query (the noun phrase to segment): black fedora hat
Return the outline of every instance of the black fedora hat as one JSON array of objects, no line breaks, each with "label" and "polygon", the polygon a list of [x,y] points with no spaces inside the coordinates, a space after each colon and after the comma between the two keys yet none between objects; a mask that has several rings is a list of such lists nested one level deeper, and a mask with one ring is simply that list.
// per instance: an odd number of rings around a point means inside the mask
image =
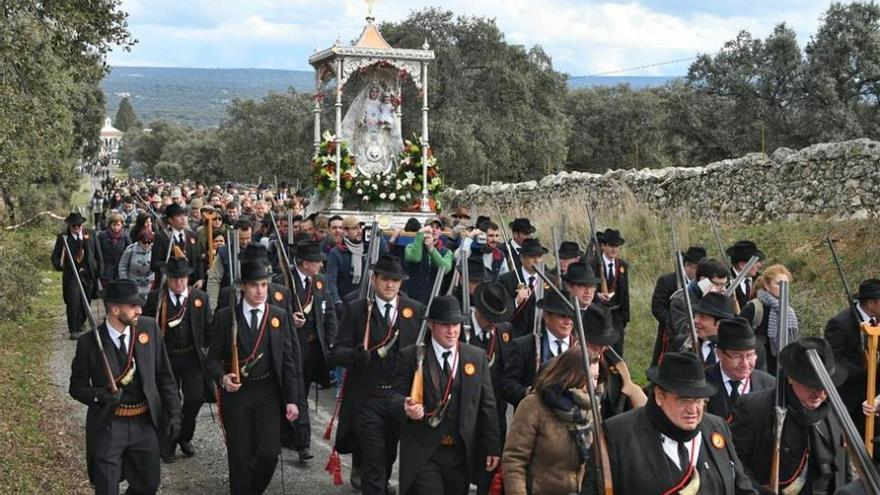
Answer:
[{"label": "black fedora hat", "polygon": [[876,299],[880,299],[880,280],[876,279],[866,279],[859,284],[858,291],[854,298],[860,300]]},{"label": "black fedora hat", "polygon": [[315,241],[307,241],[296,244],[295,258],[299,260],[318,262],[322,262],[326,260],[326,256],[323,252],[319,243]]},{"label": "black fedora hat", "polygon": [[603,244],[614,247],[623,245],[625,243],[625,239],[621,235],[620,231],[615,229],[607,228],[602,234],[599,241]]},{"label": "black fedora hat", "polygon": [[696,246],[691,246],[684,252],[682,252],[682,256],[684,261],[696,264],[707,256],[707,252],[704,247]]},{"label": "black fedora hat", "polygon": [[586,341],[597,346],[609,346],[614,344],[620,340],[620,334],[613,328],[611,311],[606,307],[596,304],[592,304],[582,312],[582,317]]},{"label": "black fedora hat", "polygon": [[187,213],[186,209],[178,204],[173,202],[165,208],[164,215],[169,218],[179,215],[186,215]]},{"label": "black fedora hat", "polygon": [[195,271],[189,264],[185,258],[170,257],[169,260],[161,265],[161,271],[167,278],[180,278],[187,277]]},{"label": "black fedora hat", "polygon": [[791,343],[781,350],[779,354],[779,361],[784,371],[788,377],[808,387],[815,389],[823,389],[821,382],[810,363],[807,354],[807,350],[812,349],[816,350],[835,386],[841,385],[846,378],[847,372],[844,367],[836,365],[834,354],[829,343],[825,339],[817,337],[806,337]]},{"label": "black fedora hat", "polygon": [[528,218],[517,218],[508,224],[512,232],[520,232],[529,234],[533,234],[536,232],[536,228],[533,226]]},{"label": "black fedora hat", "polygon": [[116,304],[127,304],[142,305],[146,302],[139,296],[137,284],[133,281],[129,280],[112,280],[107,284],[102,292],[101,297],[105,303]]},{"label": "black fedora hat", "polygon": [[85,217],[78,211],[71,211],[64,220],[68,225],[75,226],[81,225],[85,223]]},{"label": "black fedora hat", "polygon": [[758,344],[754,333],[748,320],[741,317],[734,317],[720,320],[719,324],[717,340],[717,347],[720,349],[738,351],[752,350],[757,348]]},{"label": "black fedora hat", "polygon": [[492,280],[481,258],[469,257],[467,261],[468,263],[468,277],[470,281],[485,282]]},{"label": "black fedora hat", "polygon": [[752,256],[756,256],[760,259],[764,259],[764,253],[758,249],[755,242],[750,240],[740,240],[735,242],[735,244],[727,249],[726,253],[731,260],[735,262],[744,261],[748,261]]},{"label": "black fedora hat", "polygon": [[664,390],[686,398],[707,398],[713,396],[717,390],[716,386],[706,381],[704,366],[694,352],[671,352],[665,354],[661,364],[648,370],[647,375],[650,382]]},{"label": "black fedora hat", "polygon": [[252,260],[254,261],[248,261],[242,262],[239,276],[235,281],[235,283],[240,284],[270,279],[270,275],[266,268],[266,264],[260,261]]},{"label": "black fedora hat", "polygon": [[523,242],[519,251],[520,256],[540,256],[548,253],[548,250],[541,245],[539,239],[530,238],[526,238]]},{"label": "black fedora hat", "polygon": [[694,314],[700,313],[722,319],[727,319],[732,318],[736,315],[733,299],[717,292],[709,292],[694,305],[693,310]]},{"label": "black fedora hat", "polygon": [[395,280],[407,280],[409,277],[401,265],[399,258],[394,256],[385,254],[386,255],[380,255],[376,262],[372,267],[374,274],[380,274]]},{"label": "black fedora hat", "polygon": [[585,254],[580,248],[579,243],[572,241],[563,241],[560,245],[558,253],[560,258],[563,259],[579,258]]},{"label": "black fedora hat", "polygon": [[503,284],[499,282],[490,282],[479,285],[476,289],[473,296],[473,303],[479,313],[488,320],[493,323],[508,321],[513,314],[514,310],[513,303],[506,290]]},{"label": "black fedora hat", "polygon": [[561,292],[565,299],[564,299],[552,289],[548,289],[545,293],[543,298],[537,302],[536,306],[546,312],[564,316],[574,317],[574,312],[568,303],[570,296],[568,291],[562,290]]},{"label": "black fedora hat", "polygon": [[466,315],[462,313],[460,304],[456,297],[451,295],[444,295],[433,298],[426,319],[431,322],[449,324],[461,323],[466,319]]},{"label": "black fedora hat", "polygon": [[562,275],[562,280],[568,283],[583,286],[594,285],[598,285],[601,281],[595,274],[592,269],[587,263],[581,262],[577,262],[569,265],[566,273]]},{"label": "black fedora hat", "polygon": [[246,262],[254,262],[269,263],[268,251],[266,247],[260,244],[251,242],[240,252],[239,257],[239,261],[243,263]]}]

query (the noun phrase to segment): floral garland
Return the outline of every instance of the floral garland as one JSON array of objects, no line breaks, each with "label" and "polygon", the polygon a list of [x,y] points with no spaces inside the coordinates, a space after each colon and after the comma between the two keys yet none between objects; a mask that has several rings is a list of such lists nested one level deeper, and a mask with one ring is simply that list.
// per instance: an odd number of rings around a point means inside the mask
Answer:
[{"label": "floral garland", "polygon": [[385,203],[408,205],[413,198],[411,181],[391,172],[368,175],[358,175],[355,179],[351,192],[351,196],[366,204]]},{"label": "floral garland", "polygon": [[[319,148],[319,152],[312,157],[311,164],[313,171],[313,178],[316,190],[320,194],[334,191],[336,187],[336,138],[329,131],[325,131]],[[356,157],[350,154],[345,141],[339,142],[341,160],[343,165],[341,171],[342,189],[347,190],[351,189],[356,172]]]},{"label": "floral garland", "polygon": [[[423,183],[422,147],[418,142],[418,138],[414,135],[411,140],[405,140],[398,168],[398,174],[408,179],[414,193],[415,200],[410,209],[419,209]],[[433,148],[427,147],[427,189],[430,197],[437,198],[445,187],[437,160],[433,155]],[[439,200],[431,200],[431,208],[436,211],[440,207]]]}]

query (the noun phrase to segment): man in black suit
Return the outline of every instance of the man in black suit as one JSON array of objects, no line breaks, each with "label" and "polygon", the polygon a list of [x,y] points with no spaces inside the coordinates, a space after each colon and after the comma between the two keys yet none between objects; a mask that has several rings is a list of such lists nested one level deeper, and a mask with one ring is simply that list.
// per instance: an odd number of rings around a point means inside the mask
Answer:
[{"label": "man in black suit", "polygon": [[[544,286],[536,272],[548,250],[541,245],[539,239],[525,238],[519,248],[520,273],[509,271],[500,276],[499,280],[506,288],[510,298],[514,301],[515,310],[511,320],[515,337],[530,335],[533,331],[536,301],[542,297]],[[519,285],[521,280],[524,285]]]},{"label": "man in black suit", "polygon": [[87,298],[91,301],[97,290],[97,280],[103,270],[103,256],[98,244],[97,236],[93,230],[83,228],[85,218],[78,212],[71,212],[65,219],[66,227],[64,232],[58,234],[52,254],[51,259],[52,264],[55,269],[62,272],[62,290],[63,300],[66,306],[67,325],[71,339],[76,339],[81,333],[83,325],[86,321],[89,309],[84,302],[73,271],[70,265],[64,242],[66,235],[68,246],[72,253],[78,274]]},{"label": "man in black suit", "polygon": [[722,419],[705,412],[706,399],[715,393],[715,387],[704,380],[702,362],[691,352],[671,352],[666,354],[659,367],[650,369],[648,374],[653,390],[646,406],[616,416],[604,422],[614,493],[625,495],[630,494],[701,493],[723,495],[755,493],[750,484],[731,441],[730,431]]},{"label": "man in black suit", "polygon": [[596,291],[600,283],[600,279],[596,277],[591,267],[587,263],[581,262],[576,262],[568,265],[566,270],[562,276],[564,288],[577,298],[581,307],[585,310],[595,303],[595,299]]},{"label": "man in black suit", "polygon": [[[221,417],[225,429],[231,493],[259,494],[264,492],[273,476],[281,450],[280,429],[282,413],[288,422],[295,420],[299,413],[297,404],[302,403],[300,383],[301,363],[296,360],[295,345],[290,319],[286,311],[267,303],[269,274],[262,262],[244,262],[241,267],[241,277],[236,281],[242,293],[242,300],[234,306],[228,306],[217,311],[211,329],[211,342],[208,355],[208,373],[223,387],[220,395]],[[237,327],[237,339],[233,340],[233,324]],[[239,370],[235,369],[234,356],[238,357]]]},{"label": "man in black suit", "polygon": [[[690,336],[690,316],[687,310],[686,293],[689,297],[696,318],[696,306],[708,293],[723,293],[729,278],[728,272],[724,264],[718,260],[705,258],[698,263],[694,280],[688,283],[686,287],[676,290],[670,298],[669,317],[667,328],[669,332],[669,350],[676,351],[681,350],[680,345],[684,339]],[[720,318],[728,318],[737,314],[732,298],[728,298],[730,302],[724,315],[714,315]]]},{"label": "man in black suit", "polygon": [[867,371],[865,361],[866,340],[860,329],[861,323],[866,322],[874,326],[880,323],[880,279],[868,279],[860,283],[858,292],[855,296],[858,303],[838,313],[827,322],[824,333],[835,355],[837,364],[848,372],[847,378],[839,388],[840,395],[860,433],[864,433],[865,418],[862,412],[862,402],[866,399]]},{"label": "man in black suit", "polygon": [[[507,272],[520,271],[524,270],[521,258],[521,250],[526,239],[530,239],[537,229],[533,226],[528,218],[516,218],[508,224],[511,232],[511,240],[501,247],[505,258],[505,263],[508,264],[507,268]],[[510,253],[510,256],[513,260],[515,267],[509,266],[509,259],[506,253]]]},{"label": "man in black suit", "polygon": [[[69,392],[73,398],[88,406],[86,425],[86,448],[89,477],[97,494],[118,494],[120,479],[128,480],[130,493],[156,493],[160,483],[159,438],[160,425],[167,424],[165,434],[172,440],[179,434],[181,425],[179,397],[170,362],[166,353],[161,332],[153,319],[140,316],[143,302],[138,295],[137,285],[131,280],[110,281],[103,294],[107,315],[106,320],[96,330],[78,337],[76,352],[71,368]],[[110,380],[104,369],[107,363],[118,391],[110,392]],[[101,339],[103,350],[98,345],[97,338]]]},{"label": "man in black suit", "polygon": [[399,293],[401,284],[407,277],[398,259],[389,255],[381,255],[372,268],[371,282],[375,290],[374,300],[360,299],[350,302],[341,322],[336,340],[331,349],[331,361],[346,368],[338,428],[335,441],[335,449],[341,453],[359,452],[359,458],[362,494],[384,495],[388,489],[388,482],[396,456],[400,429],[398,412],[391,407],[388,400],[395,375],[395,359],[402,348],[415,343],[420,329],[419,318],[423,311],[421,304]]},{"label": "man in black suit", "polygon": [[[189,277],[189,284],[201,289],[205,276],[202,261],[202,254],[197,234],[189,229],[187,212],[185,208],[176,203],[172,203],[165,209],[165,215],[169,228],[167,232],[160,228],[156,230],[153,248],[151,252],[150,269],[156,273],[156,282],[161,279],[161,265],[170,257],[181,257],[186,259],[189,266],[193,267],[193,272]],[[169,248],[172,254],[169,256]]]},{"label": "man in black suit", "polygon": [[[296,245],[294,266],[291,267],[292,285],[297,295],[294,299],[294,312],[292,316],[298,344],[302,354],[303,399],[307,399],[308,392],[313,382],[330,387],[328,360],[331,344],[335,341],[337,333],[337,323],[334,305],[326,298],[326,282],[320,271],[326,258],[319,243],[312,241],[305,241]],[[292,430],[285,427],[282,432],[282,446],[297,449],[300,464],[313,457],[310,451],[311,431],[307,400],[304,400],[300,409],[300,416],[292,426]]]},{"label": "man in black suit", "polygon": [[738,400],[746,394],[775,387],[776,381],[772,375],[755,368],[758,358],[756,349],[759,345],[748,321],[742,318],[721,319],[718,326],[717,351],[718,362],[706,369],[706,380],[717,387],[717,392],[710,398],[707,411],[724,419],[729,425],[732,421],[734,409]]},{"label": "man in black suit", "polygon": [[747,276],[735,290],[735,294],[738,306],[741,311],[752,297],[752,286],[762,265],[762,261],[764,258],[764,253],[758,249],[754,241],[748,240],[739,240],[732,246],[727,249],[725,253],[729,256],[732,272],[730,275],[731,280],[735,279],[745,266],[752,256],[758,256],[759,262],[752,268]]},{"label": "man in black suit", "polygon": [[607,228],[599,237],[601,252],[595,265],[596,271],[604,281],[604,285],[597,296],[600,303],[606,306],[612,311],[613,323],[616,331],[620,334],[620,338],[613,347],[620,356],[624,356],[625,327],[630,319],[629,274],[629,267],[627,262],[620,258],[621,248],[625,241],[619,230]]},{"label": "man in black suit", "polygon": [[[150,292],[143,310],[144,315],[156,319],[164,337],[166,348],[178,387],[183,396],[182,427],[177,441],[185,458],[195,454],[191,441],[195,430],[197,415],[208,393],[213,393],[213,382],[207,377],[206,366],[209,329],[212,316],[206,292],[188,286],[188,280],[193,268],[182,258],[171,258],[161,269],[166,278],[166,288],[161,294],[158,290]],[[162,460],[168,463],[175,461],[177,445],[166,438],[162,440]]]},{"label": "man in black suit", "polygon": [[[656,282],[651,301],[651,311],[658,323],[657,328],[657,333],[650,367],[658,366],[660,356],[669,350],[669,345],[671,334],[668,325],[670,318],[670,298],[681,286],[680,274],[674,272],[669,272],[659,277]],[[684,263],[684,269],[688,278],[685,285],[696,279],[697,264],[707,255],[705,248],[697,246],[689,246],[686,252],[681,253]]]},{"label": "man in black suit", "polygon": [[[499,428],[499,436],[502,449],[506,433],[506,419],[508,408],[508,402],[502,398],[500,385],[505,364],[509,358],[509,346],[512,339],[512,330],[508,320],[513,313],[513,306],[504,287],[498,282],[487,282],[478,286],[471,300],[473,304],[470,335],[463,339],[465,342],[484,350],[488,361],[496,408]],[[485,471],[473,479],[481,495],[487,494],[493,474]],[[488,453],[485,445],[480,445],[481,454]],[[482,454],[476,458],[484,458]]]},{"label": "man in black suit", "polygon": [[[846,369],[837,365],[829,343],[822,338],[808,337],[791,343],[779,352],[779,361],[786,376],[786,414],[782,435],[779,473],[780,489],[788,488],[791,493],[832,494],[851,478],[841,425],[831,414],[831,406],[823,386],[807,357],[807,350],[815,348],[835,386],[839,386],[846,377]],[[770,493],[764,487],[769,483],[774,441],[776,390],[772,388],[746,395],[739,400],[731,427],[736,450],[742,461],[745,470],[756,490]]]},{"label": "man in black suit", "polygon": [[[440,296],[433,301],[427,317],[430,336],[421,351],[416,345],[406,347],[398,356],[397,375],[389,403],[402,422],[401,439],[400,493],[405,494],[423,495],[466,494],[471,480],[476,480],[478,473],[494,471],[499,465],[501,452],[497,413],[487,357],[482,349],[459,342],[461,323],[467,316],[462,314],[458,301],[452,296]],[[409,396],[418,364],[418,352],[424,352],[422,367],[424,394],[423,403],[416,402]]]}]

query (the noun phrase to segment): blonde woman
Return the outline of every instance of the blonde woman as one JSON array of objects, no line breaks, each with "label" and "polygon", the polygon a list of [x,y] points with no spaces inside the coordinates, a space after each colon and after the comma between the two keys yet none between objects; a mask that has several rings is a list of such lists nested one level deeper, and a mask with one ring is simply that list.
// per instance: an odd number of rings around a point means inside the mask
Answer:
[{"label": "blonde woman", "polygon": [[[758,348],[759,359],[757,367],[775,375],[779,350],[778,324],[780,311],[779,305],[780,281],[792,282],[792,276],[788,269],[779,263],[767,268],[756,280],[752,288],[751,299],[742,310],[740,315],[750,322],[760,344]],[[797,340],[799,335],[797,315],[790,305],[786,309],[788,317],[789,342]]]}]

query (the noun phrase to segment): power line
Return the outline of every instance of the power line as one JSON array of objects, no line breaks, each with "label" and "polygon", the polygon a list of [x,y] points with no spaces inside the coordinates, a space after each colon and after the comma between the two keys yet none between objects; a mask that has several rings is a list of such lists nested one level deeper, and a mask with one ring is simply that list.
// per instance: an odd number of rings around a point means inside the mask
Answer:
[{"label": "power line", "polygon": [[695,56],[650,64],[626,68],[596,73],[583,76],[578,76],[573,79],[579,78],[603,76],[645,69],[691,61],[699,57],[695,55]]}]

